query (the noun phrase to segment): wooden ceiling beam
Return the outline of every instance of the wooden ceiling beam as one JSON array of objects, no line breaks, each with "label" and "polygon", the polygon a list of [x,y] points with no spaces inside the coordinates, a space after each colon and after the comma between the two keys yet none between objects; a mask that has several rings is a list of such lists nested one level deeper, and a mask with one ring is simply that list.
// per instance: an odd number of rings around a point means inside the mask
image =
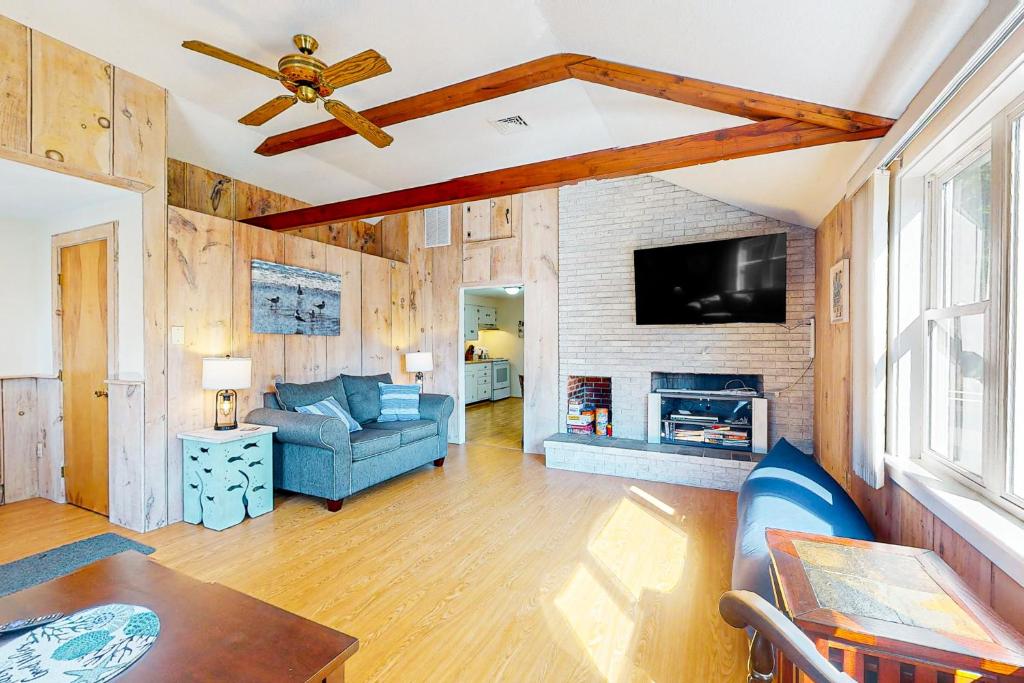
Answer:
[{"label": "wooden ceiling beam", "polygon": [[851,132],[893,125],[892,119],[862,113],[754,91],[593,58],[567,67],[573,78],[749,119],[758,120],[781,117]]},{"label": "wooden ceiling beam", "polygon": [[[432,115],[573,78],[759,121],[774,118],[786,118],[850,132],[888,126],[894,123],[891,119],[671,74],[607,61],[584,55],[565,53],[545,57],[451,85],[365,110],[360,113],[380,128]],[[266,138],[255,151],[263,156],[271,156],[353,135],[355,131],[334,119]]]},{"label": "wooden ceiling beam", "polygon": [[[548,56],[458,83],[365,110],[359,113],[378,126],[382,127],[429,116],[572,78],[567,69],[569,65],[590,59],[587,55],[563,53]],[[269,137],[255,150],[259,155],[270,156],[354,135],[354,130],[333,119]]]},{"label": "wooden ceiling beam", "polygon": [[846,131],[783,118],[776,118],[767,121],[623,148],[613,148],[461,177],[428,185],[247,219],[246,223],[274,230],[285,230],[383,215],[566,185],[589,179],[604,179],[656,172],[725,160],[835,143],[881,137],[889,130],[889,126],[855,131]]}]

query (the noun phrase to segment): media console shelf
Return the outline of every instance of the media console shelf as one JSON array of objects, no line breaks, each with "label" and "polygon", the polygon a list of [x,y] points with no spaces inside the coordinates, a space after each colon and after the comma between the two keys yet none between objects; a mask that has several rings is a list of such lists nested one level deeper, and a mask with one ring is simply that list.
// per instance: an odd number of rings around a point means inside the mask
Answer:
[{"label": "media console shelf", "polygon": [[767,400],[758,392],[747,390],[716,390],[660,389],[648,395],[648,442],[682,445],[699,445],[706,448],[718,448],[736,451],[763,453],[767,451]]}]

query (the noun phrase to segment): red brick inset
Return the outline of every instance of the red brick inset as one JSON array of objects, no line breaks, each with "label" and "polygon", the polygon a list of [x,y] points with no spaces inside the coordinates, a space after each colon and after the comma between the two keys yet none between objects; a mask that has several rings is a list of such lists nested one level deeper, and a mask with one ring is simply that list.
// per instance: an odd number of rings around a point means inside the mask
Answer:
[{"label": "red brick inset", "polygon": [[611,408],[612,402],[612,379],[607,377],[583,376],[569,376],[567,383],[567,395],[569,400],[581,400],[586,404],[595,408]]}]

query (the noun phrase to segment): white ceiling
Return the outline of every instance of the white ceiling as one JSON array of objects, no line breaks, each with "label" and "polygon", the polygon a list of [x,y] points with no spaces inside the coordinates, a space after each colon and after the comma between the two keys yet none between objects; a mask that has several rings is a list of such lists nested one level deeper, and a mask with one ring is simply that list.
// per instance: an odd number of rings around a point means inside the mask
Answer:
[{"label": "white ceiling", "polygon": [[[320,41],[318,56],[331,63],[372,46],[388,58],[394,72],[343,89],[337,95],[359,110],[557,52],[574,52],[895,118],[984,8],[987,0],[859,0],[855,2],[724,0],[437,0],[432,1],[324,0],[260,3],[237,0],[92,0],[50,0],[44,3],[0,0],[0,12],[164,85],[170,91],[170,155],[315,203],[351,198],[579,152],[650,141],[741,123],[740,119],[580,82],[565,82],[388,128],[396,141],[383,151],[355,136],[267,159],[251,152],[266,136],[329,118],[310,105],[297,106],[257,130],[239,125],[237,118],[279,93],[279,86],[261,76],[179,48],[183,39],[203,40],[271,66],[291,48],[290,35],[308,31]],[[661,174],[664,179],[737,205],[799,224],[816,225],[839,197],[846,181],[876,142],[861,142],[726,162]],[[486,121],[521,113],[531,125],[529,132],[500,136]]]}]

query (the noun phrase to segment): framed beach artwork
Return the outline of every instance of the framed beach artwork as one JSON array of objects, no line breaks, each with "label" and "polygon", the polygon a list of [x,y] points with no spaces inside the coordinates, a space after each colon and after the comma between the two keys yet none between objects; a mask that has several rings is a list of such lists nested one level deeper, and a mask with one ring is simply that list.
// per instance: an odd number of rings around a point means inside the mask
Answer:
[{"label": "framed beach artwork", "polygon": [[341,277],[338,275],[253,259],[251,263],[252,332],[264,334],[293,334],[319,336],[338,336],[340,332],[340,311]]},{"label": "framed beach artwork", "polygon": [[830,323],[845,323],[849,321],[849,259],[842,259],[831,267],[829,280],[830,286]]}]

